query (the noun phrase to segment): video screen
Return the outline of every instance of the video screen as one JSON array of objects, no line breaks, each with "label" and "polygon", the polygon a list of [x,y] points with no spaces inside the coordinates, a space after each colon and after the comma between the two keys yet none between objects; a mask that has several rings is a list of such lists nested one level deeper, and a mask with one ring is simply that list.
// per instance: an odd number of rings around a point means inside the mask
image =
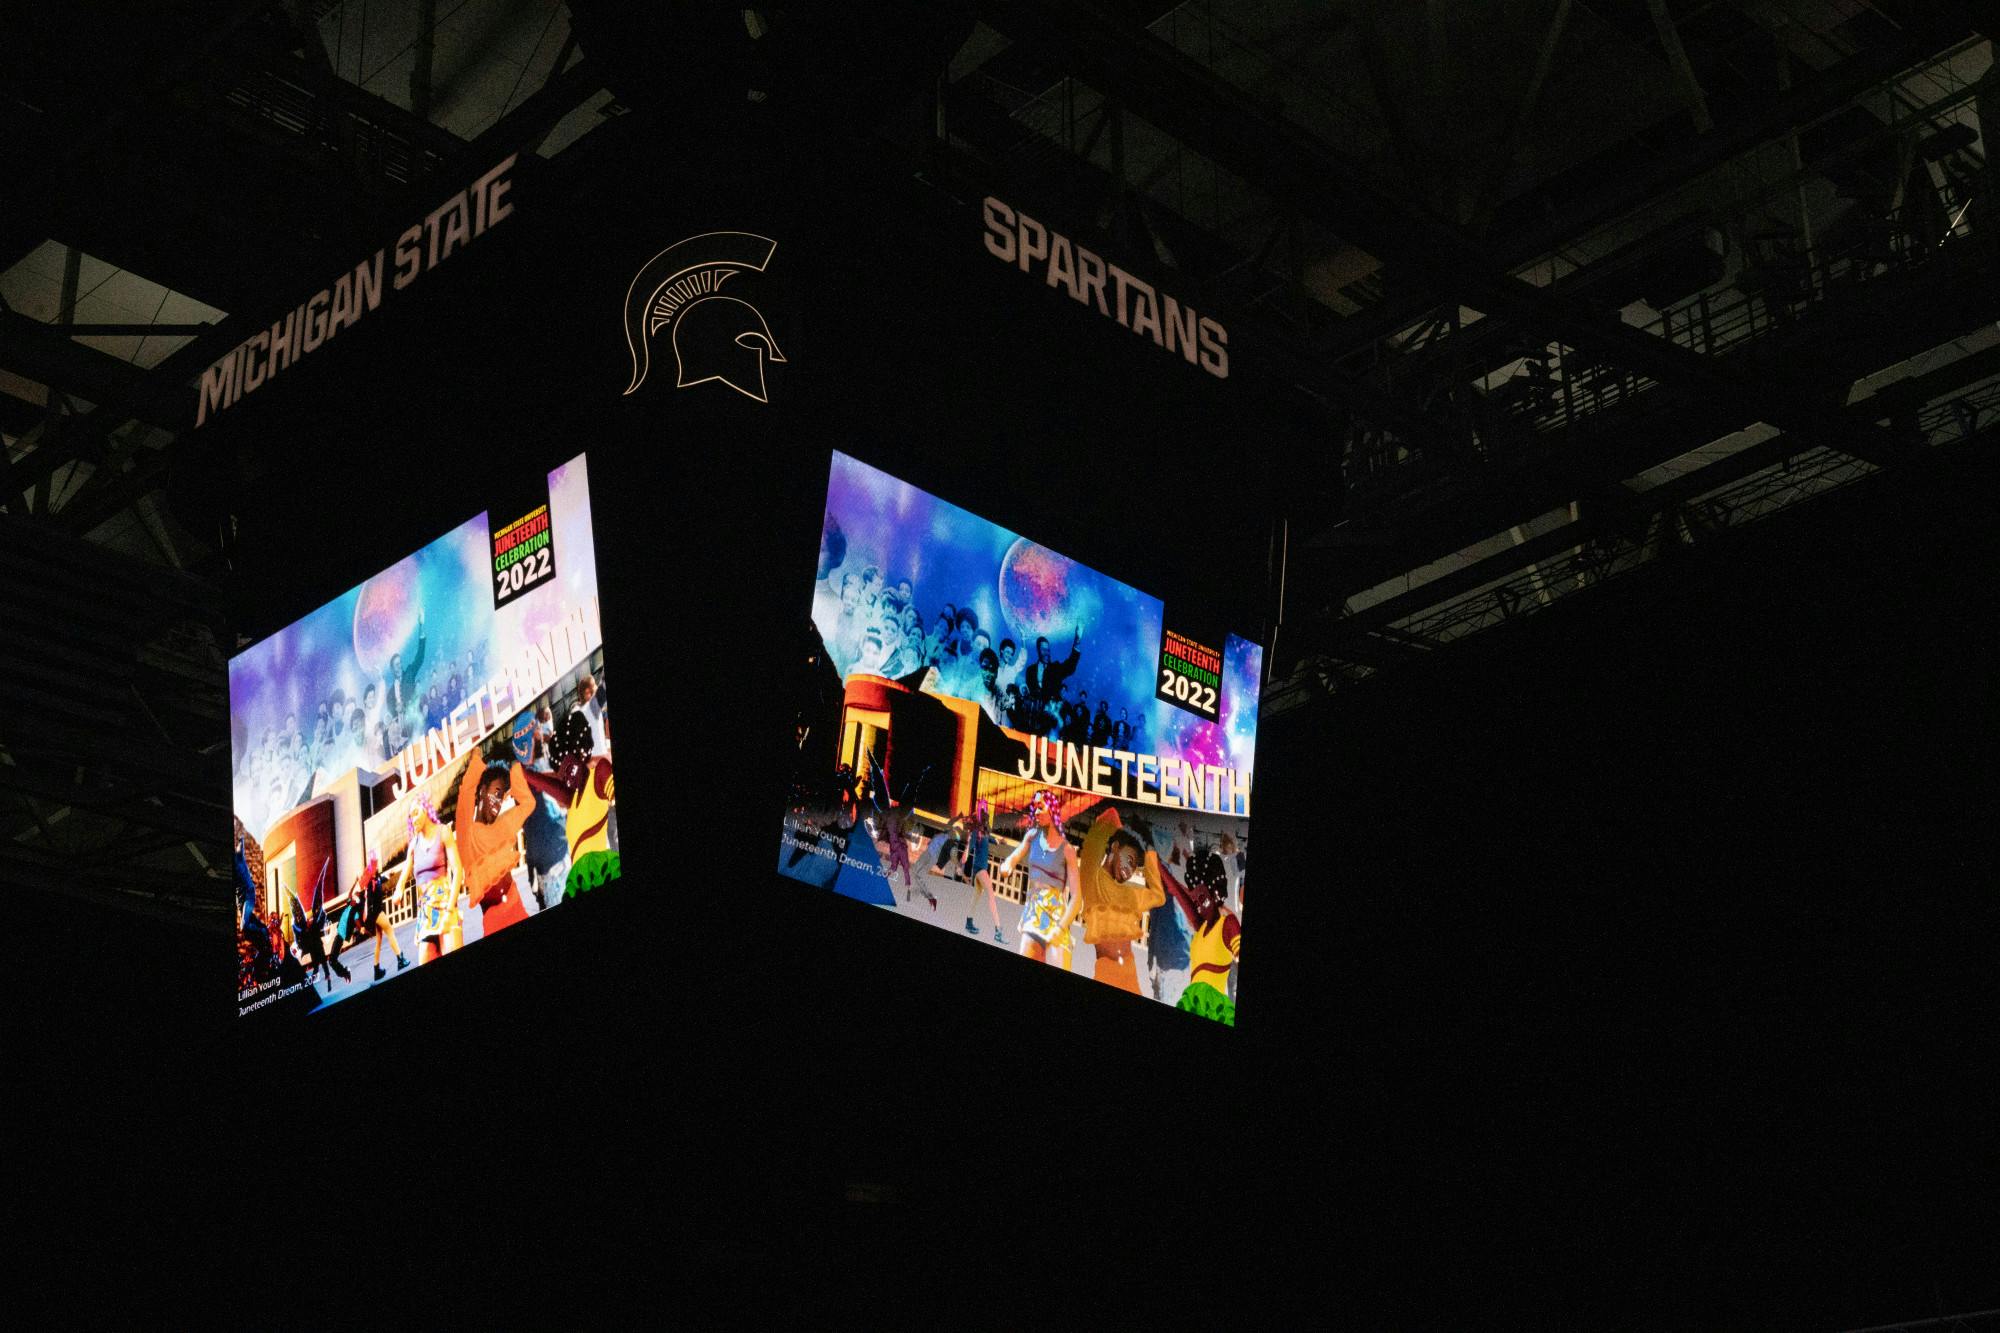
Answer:
[{"label": "video screen", "polygon": [[843,454],[833,455],[794,732],[798,751],[777,861],[786,876],[1233,1027],[1250,835],[1250,798],[1262,649],[1248,640],[1176,618],[1163,602]]},{"label": "video screen", "polygon": [[620,877],[606,655],[602,641],[586,463],[581,455],[542,477],[527,477],[489,509],[232,659],[229,666],[239,1012],[319,1010],[402,976]]}]

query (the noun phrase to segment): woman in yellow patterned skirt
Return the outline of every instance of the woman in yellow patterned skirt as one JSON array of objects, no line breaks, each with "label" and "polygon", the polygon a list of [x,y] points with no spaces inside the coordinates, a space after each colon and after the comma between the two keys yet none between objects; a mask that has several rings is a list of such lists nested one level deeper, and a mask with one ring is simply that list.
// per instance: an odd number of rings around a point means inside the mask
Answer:
[{"label": "woman in yellow patterned skirt", "polygon": [[1027,882],[1020,927],[1020,954],[1068,970],[1072,951],[1070,928],[1080,905],[1078,890],[1080,878],[1076,851],[1058,825],[1059,799],[1054,791],[1046,788],[1036,791],[1027,804],[1030,827],[1021,841],[1002,863],[999,877],[1004,879],[1025,859],[1027,866]]}]

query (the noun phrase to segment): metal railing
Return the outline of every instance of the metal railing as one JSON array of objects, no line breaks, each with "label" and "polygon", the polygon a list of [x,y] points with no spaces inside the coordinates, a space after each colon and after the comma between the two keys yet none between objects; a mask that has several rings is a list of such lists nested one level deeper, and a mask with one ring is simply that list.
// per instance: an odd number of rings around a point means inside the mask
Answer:
[{"label": "metal railing", "polygon": [[[1923,209],[1906,203],[1897,214],[1847,226],[1832,247],[1803,233],[1753,236],[1739,244],[1746,257],[1728,279],[1672,303],[1639,327],[1700,356],[1726,356],[1803,328],[1817,310],[1858,294],[1871,284],[1895,280],[1972,247],[1993,250],[2000,191],[1989,163],[1970,151],[1940,163]],[[1698,189],[1688,188],[1690,229],[1712,218],[1725,230],[1816,178],[1841,170],[1880,145],[1968,115],[1978,87],[1955,77],[1952,62],[1978,39],[1956,45],[1886,86],[1927,78],[1944,92],[1922,106],[1876,89],[1855,102],[1888,96],[1893,105],[1878,128],[1775,177],[1761,172],[1755,151],[1720,165]],[[1482,382],[1467,446],[1481,455],[1581,423],[1639,398],[1657,383],[1551,342],[1544,349],[1551,369],[1539,380],[1520,370],[1502,380]],[[1460,325],[1456,303],[1444,303],[1408,328],[1397,353],[1376,342],[1342,363],[1388,392],[1409,395],[1411,381],[1449,385],[1459,372],[1479,378],[1453,345],[1460,337],[1491,350],[1493,328],[1480,319]],[[1366,431],[1349,442],[1348,482],[1357,500],[1371,494],[1388,499],[1449,464],[1384,431]],[[1559,293],[1593,268],[1573,260],[1558,281],[1559,251],[1518,272],[1540,274]],[[1569,252],[1601,250],[1630,216],[1611,221],[1569,244]]]},{"label": "metal railing", "polygon": [[[1694,543],[1709,533],[1746,524],[1793,505],[1831,493],[1879,470],[1873,465],[1831,448],[1813,447],[1740,480],[1662,509],[1639,540],[1591,536],[1556,557],[1395,623],[1397,628],[1435,646],[1548,607],[1568,593],[1584,590],[1654,561],[1664,547]],[[2000,418],[2000,379],[1995,377],[1923,408],[1918,415],[1918,425],[1930,447],[1968,437]]]},{"label": "metal railing", "polygon": [[[994,834],[989,847],[989,863],[987,872],[997,896],[1018,905],[1025,901],[1027,871],[1024,865],[1003,876],[1000,867],[1005,858],[1018,844],[1018,840],[1010,841]],[[919,821],[920,826],[928,830],[929,838],[924,844],[920,862],[913,862],[913,872],[926,875],[936,866],[943,830],[924,821]]]}]

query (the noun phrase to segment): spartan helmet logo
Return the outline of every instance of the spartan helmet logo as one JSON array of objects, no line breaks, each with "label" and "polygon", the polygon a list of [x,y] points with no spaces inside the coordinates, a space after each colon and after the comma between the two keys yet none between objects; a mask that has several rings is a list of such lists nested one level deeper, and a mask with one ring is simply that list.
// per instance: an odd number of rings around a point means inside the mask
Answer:
[{"label": "spartan helmet logo", "polygon": [[720,293],[726,283],[743,271],[764,272],[776,247],[773,240],[745,232],[719,231],[692,236],[663,250],[638,271],[627,290],[624,307],[624,327],[634,366],[628,396],[643,384],[650,366],[650,341],[663,329],[669,329],[676,365],[676,385],[682,389],[715,379],[760,402],[766,402],[764,360],[786,361],[760,312],[749,302]]}]

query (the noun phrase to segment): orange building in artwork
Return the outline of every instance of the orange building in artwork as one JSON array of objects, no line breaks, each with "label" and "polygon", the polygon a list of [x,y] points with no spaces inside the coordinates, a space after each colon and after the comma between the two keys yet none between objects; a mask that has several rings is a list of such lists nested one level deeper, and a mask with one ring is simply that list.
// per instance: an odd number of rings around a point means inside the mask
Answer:
[{"label": "orange building in artwork", "polygon": [[[1005,749],[1008,740],[1021,746],[1024,754],[1029,740],[1027,734],[992,723],[977,703],[930,690],[931,674],[899,680],[857,672],[846,678],[838,760],[874,783],[885,766],[900,799],[907,789],[920,816],[941,824],[958,815],[970,815],[976,794],[982,735],[988,748]],[[989,754],[986,762],[1012,767],[1012,760]]]},{"label": "orange building in artwork", "polygon": [[286,899],[294,893],[309,911],[314,885],[325,867],[325,896],[329,898],[345,888],[338,878],[335,798],[328,794],[308,800],[272,825],[262,838],[263,868],[261,891],[263,911],[281,923],[280,927],[289,940],[291,916]]}]

